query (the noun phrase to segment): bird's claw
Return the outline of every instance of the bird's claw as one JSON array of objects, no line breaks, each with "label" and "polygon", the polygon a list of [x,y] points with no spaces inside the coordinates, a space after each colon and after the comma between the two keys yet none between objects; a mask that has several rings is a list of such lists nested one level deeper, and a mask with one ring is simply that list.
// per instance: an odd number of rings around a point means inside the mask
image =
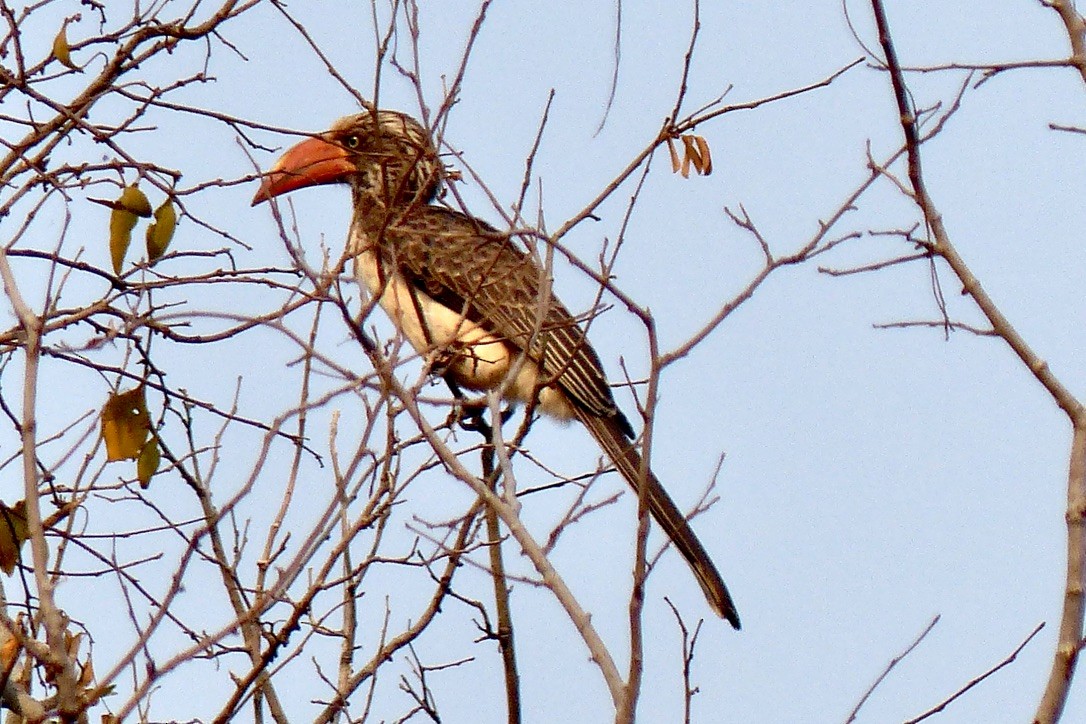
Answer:
[{"label": "bird's claw", "polygon": [[[463,397],[458,397],[446,421],[447,425],[451,426],[457,423],[462,429],[472,432],[489,435],[491,430],[489,424],[485,418],[485,412],[489,408],[485,398],[468,399]],[[500,425],[504,425],[513,415],[515,411],[515,406],[509,405],[503,408],[499,414]]]},{"label": "bird's claw", "polygon": [[461,397],[456,400],[448,420],[449,424],[459,424],[462,429],[486,435],[490,433],[490,428],[484,416],[487,406],[485,400],[471,400]]}]

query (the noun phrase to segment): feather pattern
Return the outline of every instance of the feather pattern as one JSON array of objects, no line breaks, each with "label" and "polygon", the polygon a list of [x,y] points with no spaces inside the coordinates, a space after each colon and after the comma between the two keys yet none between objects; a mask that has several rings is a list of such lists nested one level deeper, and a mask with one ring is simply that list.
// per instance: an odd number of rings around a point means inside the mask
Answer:
[{"label": "feather pattern", "polygon": [[[599,359],[573,315],[548,290],[549,278],[507,235],[458,212],[433,206],[422,206],[370,233],[380,237],[375,246],[388,273],[399,272],[412,286],[527,354],[529,359],[541,367],[545,382],[553,382],[576,403],[596,415],[619,418],[619,425],[632,437],[632,428],[616,406]],[[540,303],[549,296],[545,310],[540,312]],[[462,380],[468,387],[475,387],[470,380]]]},{"label": "feather pattern", "polygon": [[254,199],[255,203],[306,185],[341,182],[351,186],[355,213],[348,242],[359,283],[374,296],[418,353],[436,357],[459,384],[474,390],[502,389],[509,399],[537,402],[541,411],[564,419],[577,418],[594,437],[620,473],[645,501],[645,506],[688,563],[713,610],[738,629],[741,623],[724,581],[687,520],[638,453],[631,424],[616,405],[599,358],[578,321],[552,293],[549,275],[510,236],[471,216],[433,204],[445,172],[430,134],[414,119],[394,111],[380,110],[343,118],[332,129],[289,150],[272,169]]}]

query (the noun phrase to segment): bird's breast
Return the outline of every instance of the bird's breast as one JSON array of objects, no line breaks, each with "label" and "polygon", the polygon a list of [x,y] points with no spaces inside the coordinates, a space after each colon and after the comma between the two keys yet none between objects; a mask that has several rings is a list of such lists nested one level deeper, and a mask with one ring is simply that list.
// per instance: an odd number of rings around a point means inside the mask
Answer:
[{"label": "bird's breast", "polygon": [[360,285],[375,297],[398,329],[417,352],[432,362],[449,369],[460,383],[472,389],[483,390],[498,386],[509,371],[515,352],[509,345],[464,316],[461,310],[454,310],[437,301],[422,289],[409,283],[396,271],[382,267],[376,255],[369,249],[355,256],[355,273]]},{"label": "bird's breast", "polygon": [[[399,272],[382,264],[372,247],[357,252],[354,261],[356,279],[362,288],[375,298],[394,324],[414,349],[430,363],[447,370],[461,386],[478,391],[496,389],[504,384],[506,398],[527,402],[537,391],[541,375],[538,365],[531,359],[520,359],[520,349],[485,329],[465,316],[463,309],[453,309],[438,301],[420,287],[409,283]],[[539,408],[544,412],[563,419],[568,419],[574,414],[565,395],[554,387],[545,387],[539,393]],[[515,365],[515,376],[506,382]]]}]

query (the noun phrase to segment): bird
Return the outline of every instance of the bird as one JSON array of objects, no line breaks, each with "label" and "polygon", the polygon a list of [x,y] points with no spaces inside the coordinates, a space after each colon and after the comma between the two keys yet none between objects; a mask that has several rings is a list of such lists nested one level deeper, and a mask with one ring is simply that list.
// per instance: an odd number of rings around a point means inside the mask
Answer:
[{"label": "bird", "polygon": [[419,121],[399,111],[370,108],[336,121],[328,131],[310,136],[287,150],[263,177],[252,206],[298,189],[327,184],[346,184],[351,190],[353,212],[347,244],[358,283],[381,306],[412,347],[457,386],[479,392],[499,389],[504,400],[529,404],[545,414],[563,421],[577,420],[589,431],[626,481],[638,492],[642,482],[648,511],[686,560],[714,612],[740,630],[739,614],[720,573],[688,522],[654,473],[643,468],[632,425],[616,404],[599,357],[578,320],[551,291],[549,275],[513,238],[480,219],[437,203],[446,172],[431,135]]}]

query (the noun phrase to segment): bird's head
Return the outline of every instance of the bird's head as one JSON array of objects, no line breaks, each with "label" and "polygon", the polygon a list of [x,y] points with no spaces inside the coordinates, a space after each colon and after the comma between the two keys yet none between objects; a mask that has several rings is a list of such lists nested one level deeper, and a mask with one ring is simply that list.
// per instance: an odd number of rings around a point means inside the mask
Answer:
[{"label": "bird's head", "polygon": [[266,175],[253,200],[253,205],[296,189],[320,184],[345,183],[351,186],[355,195],[369,203],[389,207],[413,203],[427,203],[433,200],[440,186],[443,167],[430,135],[421,124],[409,116],[395,111],[379,110],[374,114],[367,111],[340,119],[328,131],[304,140],[284,153]]}]

